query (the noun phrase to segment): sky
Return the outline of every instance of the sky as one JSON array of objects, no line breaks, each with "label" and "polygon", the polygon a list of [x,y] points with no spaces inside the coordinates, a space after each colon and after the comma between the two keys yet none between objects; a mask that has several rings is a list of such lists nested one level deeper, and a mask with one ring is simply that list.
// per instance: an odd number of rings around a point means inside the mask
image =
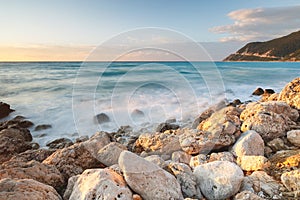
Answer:
[{"label": "sky", "polygon": [[[241,0],[212,0],[208,1],[200,0],[179,1],[159,0],[102,0],[53,0],[49,1],[33,0],[0,0],[0,61],[32,61],[47,60],[62,61],[85,60],[94,49],[100,47],[103,51],[103,57],[98,57],[99,60],[106,60],[116,55],[116,51],[109,46],[114,41],[126,40],[124,51],[132,45],[126,36],[127,32],[133,32],[137,29],[152,27],[173,31],[186,37],[193,41],[201,44],[213,60],[220,60],[229,54],[237,50],[248,42],[257,41],[264,41],[285,35],[300,29],[300,0],[253,0],[249,1]],[[169,47],[172,48],[183,41],[170,40]],[[141,52],[134,60],[146,60]],[[143,41],[149,41],[146,37],[142,39],[138,43],[143,45]],[[167,57],[158,59],[171,59]]]}]

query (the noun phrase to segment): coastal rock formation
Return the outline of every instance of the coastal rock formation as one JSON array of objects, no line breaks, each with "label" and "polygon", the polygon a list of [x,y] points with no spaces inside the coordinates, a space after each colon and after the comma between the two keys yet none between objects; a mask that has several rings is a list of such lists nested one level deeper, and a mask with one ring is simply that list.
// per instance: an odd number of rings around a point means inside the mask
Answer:
[{"label": "coastal rock formation", "polygon": [[248,131],[244,133],[240,136],[240,137],[236,142],[232,148],[232,151],[234,155],[240,157],[246,155],[255,155],[259,156],[260,155],[264,155],[264,142],[260,135],[257,132],[253,131]]},{"label": "coastal rock formation", "polygon": [[63,200],[53,187],[50,186],[31,179],[12,179],[6,178],[0,180],[0,199],[7,200],[39,200]]},{"label": "coastal rock formation", "polygon": [[8,104],[1,102],[0,103],[0,119],[6,117],[12,112],[15,111],[11,109],[9,104]]},{"label": "coastal rock formation", "polygon": [[[132,199],[132,193],[126,184],[122,176],[109,169],[89,169],[84,171],[81,175],[77,176],[69,186],[68,184],[67,194],[66,192],[63,199],[76,200],[83,199],[87,200],[102,199],[118,199],[123,200],[121,199],[127,200]],[[70,196],[67,195],[70,194]]]},{"label": "coastal rock formation", "polygon": [[225,161],[216,161],[201,165],[200,165],[195,168],[194,173],[197,179],[197,182],[200,186],[202,194],[209,200],[218,199],[225,199],[230,197],[234,195],[239,191],[242,181],[244,177],[243,171],[235,164],[231,162]]},{"label": "coastal rock formation", "polygon": [[35,161],[41,162],[43,161],[53,153],[55,152],[55,150],[43,149],[35,149],[33,150],[28,150],[24,152],[18,154],[12,157],[9,161],[20,161],[27,162],[33,160],[37,160]]},{"label": "coastal rock formation", "polygon": [[70,139],[66,138],[60,138],[58,139],[57,139],[53,141],[46,143],[46,146],[50,147],[48,148],[51,149],[60,149],[71,146],[72,144],[73,146],[73,142]]},{"label": "coastal rock formation", "polygon": [[278,99],[280,101],[284,101],[289,105],[292,107],[299,109],[300,109],[300,77],[296,78],[286,85],[280,93]]},{"label": "coastal rock formation", "polygon": [[123,151],[119,158],[119,165],[124,174],[125,179],[127,183],[133,191],[140,195],[143,199],[147,200],[158,199],[183,199],[180,185],[174,176],[162,169],[156,165],[140,157],[135,154],[128,151]]},{"label": "coastal rock formation", "polygon": [[56,167],[43,164],[37,161],[33,160],[27,162],[17,161],[8,161],[4,163],[0,166],[0,179],[6,178],[25,179],[33,179],[40,182],[51,186],[59,190],[60,190],[64,183],[63,177]]}]

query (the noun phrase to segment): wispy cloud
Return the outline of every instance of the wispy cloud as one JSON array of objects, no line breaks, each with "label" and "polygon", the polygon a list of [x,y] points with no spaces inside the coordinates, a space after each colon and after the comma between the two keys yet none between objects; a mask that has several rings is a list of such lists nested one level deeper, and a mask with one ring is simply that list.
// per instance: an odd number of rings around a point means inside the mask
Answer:
[{"label": "wispy cloud", "polygon": [[292,32],[300,29],[300,4],[299,6],[287,7],[262,8],[237,10],[229,13],[228,15],[234,22],[233,24],[215,27],[210,30],[213,32],[227,35],[220,40],[222,41],[249,41],[266,40],[274,38],[285,35]]}]

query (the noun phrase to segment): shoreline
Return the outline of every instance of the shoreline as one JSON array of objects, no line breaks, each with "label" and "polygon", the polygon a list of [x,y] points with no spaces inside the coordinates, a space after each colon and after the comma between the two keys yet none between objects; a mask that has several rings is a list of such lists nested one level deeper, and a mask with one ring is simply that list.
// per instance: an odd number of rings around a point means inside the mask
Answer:
[{"label": "shoreline", "polygon": [[[182,128],[172,121],[161,123],[154,132],[135,135],[129,126],[122,126],[117,132],[109,133],[101,131],[90,137],[80,137],[73,141],[66,138],[59,138],[54,141],[49,141],[49,149],[41,149],[38,144],[32,142],[32,135],[28,129],[33,123],[21,117],[0,123],[0,187],[4,187],[8,184],[26,184],[29,191],[31,186],[37,189],[30,194],[46,199],[82,199],[90,196],[113,198],[134,199],[182,199],[186,198],[201,199],[225,199],[229,198],[242,199],[247,196],[251,199],[291,199],[299,197],[300,186],[298,182],[300,175],[300,78],[296,78],[277,93],[267,90],[261,92],[261,100],[254,102],[241,102],[237,100],[227,105],[220,103],[210,107],[201,113],[189,127]],[[9,197],[9,191],[0,191],[0,199]],[[25,191],[20,191],[16,185],[15,194],[22,195]],[[44,125],[39,128],[49,128]],[[216,180],[225,180],[220,182]]]}]

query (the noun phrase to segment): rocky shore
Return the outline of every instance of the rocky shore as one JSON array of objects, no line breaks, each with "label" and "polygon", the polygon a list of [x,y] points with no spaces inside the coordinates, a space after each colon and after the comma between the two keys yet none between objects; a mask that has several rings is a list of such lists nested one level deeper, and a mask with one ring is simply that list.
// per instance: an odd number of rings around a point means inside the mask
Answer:
[{"label": "rocky shore", "polygon": [[[135,136],[130,127],[121,127],[116,133],[98,132],[91,137],[82,137],[74,141],[64,138],[51,142],[48,149],[39,148],[38,144],[32,142],[32,136],[28,128],[34,124],[22,117],[17,117],[8,121],[0,122],[0,200],[20,200],[43,199],[56,200],[66,199],[77,200],[82,199],[86,200],[103,199],[111,200],[118,199],[152,200],[157,199],[206,199],[210,200],[217,199],[251,200],[270,199],[300,199],[300,98],[300,78],[296,78],[285,86],[279,94],[269,90],[259,89],[252,94],[262,95],[261,101],[253,102],[241,102],[237,100],[229,104],[222,102],[204,110],[189,128],[181,128],[174,122],[160,124],[156,131]],[[8,104],[0,103],[0,116],[5,117],[12,111]]]}]

